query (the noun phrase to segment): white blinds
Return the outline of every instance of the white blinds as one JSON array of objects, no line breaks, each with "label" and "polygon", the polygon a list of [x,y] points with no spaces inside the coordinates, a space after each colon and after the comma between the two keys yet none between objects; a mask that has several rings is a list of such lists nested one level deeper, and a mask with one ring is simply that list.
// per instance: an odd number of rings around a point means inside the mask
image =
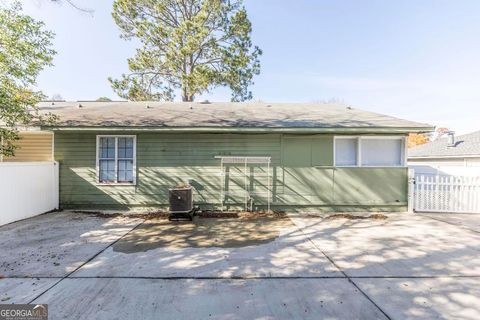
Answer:
[{"label": "white blinds", "polygon": [[336,139],[335,144],[335,162],[336,166],[357,166],[357,150],[358,146],[357,144],[358,138],[342,138],[340,139]]},{"label": "white blinds", "polygon": [[401,139],[394,139],[376,138],[374,139],[362,139],[361,146],[361,156],[362,160],[361,162],[362,166],[402,166],[402,152],[403,148]]}]

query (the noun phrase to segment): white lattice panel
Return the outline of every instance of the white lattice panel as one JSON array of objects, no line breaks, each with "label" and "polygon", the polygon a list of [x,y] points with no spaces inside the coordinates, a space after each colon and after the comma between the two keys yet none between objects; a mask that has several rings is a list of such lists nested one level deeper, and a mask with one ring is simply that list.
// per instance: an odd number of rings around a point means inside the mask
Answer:
[{"label": "white lattice panel", "polygon": [[480,177],[468,177],[421,175],[415,176],[414,203],[415,211],[436,212],[471,212],[480,213]]}]

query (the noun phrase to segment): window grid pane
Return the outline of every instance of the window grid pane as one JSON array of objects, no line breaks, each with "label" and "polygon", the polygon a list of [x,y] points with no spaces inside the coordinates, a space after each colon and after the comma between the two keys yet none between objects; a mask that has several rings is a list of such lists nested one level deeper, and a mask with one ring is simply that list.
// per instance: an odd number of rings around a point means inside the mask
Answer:
[{"label": "window grid pane", "polygon": [[118,138],[118,158],[121,159],[133,159],[133,138],[129,138],[123,137],[125,138]]},{"label": "window grid pane", "polygon": [[394,139],[377,138],[373,139],[362,139],[362,166],[402,166],[402,159],[403,143],[401,139]]},{"label": "window grid pane", "polygon": [[115,138],[111,137],[103,137],[101,138],[100,139],[100,147],[99,145],[100,150],[99,155],[101,159],[114,159],[115,157]]},{"label": "window grid pane", "polygon": [[133,182],[133,160],[119,160],[118,163],[118,182]]},{"label": "window grid pane", "polygon": [[99,163],[100,168],[99,173],[99,178],[100,182],[115,182],[115,161],[113,160],[100,160]]},{"label": "window grid pane", "polygon": [[[99,137],[99,182],[112,183],[134,183],[133,175],[134,176],[133,168],[134,160],[134,137]],[[114,167],[116,163],[117,168]]]},{"label": "window grid pane", "polygon": [[335,162],[336,166],[357,166],[357,160],[358,138],[343,138],[341,139],[336,139],[335,144]]}]

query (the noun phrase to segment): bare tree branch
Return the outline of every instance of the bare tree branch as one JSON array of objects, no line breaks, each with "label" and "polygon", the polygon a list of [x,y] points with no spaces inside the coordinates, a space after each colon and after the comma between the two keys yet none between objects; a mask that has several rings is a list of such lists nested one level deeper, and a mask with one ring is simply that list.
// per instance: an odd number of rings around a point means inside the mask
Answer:
[{"label": "bare tree branch", "polygon": [[53,2],[60,3],[65,2],[75,9],[93,16],[94,12],[94,10],[93,9],[81,7],[76,4],[73,0],[50,0]]}]

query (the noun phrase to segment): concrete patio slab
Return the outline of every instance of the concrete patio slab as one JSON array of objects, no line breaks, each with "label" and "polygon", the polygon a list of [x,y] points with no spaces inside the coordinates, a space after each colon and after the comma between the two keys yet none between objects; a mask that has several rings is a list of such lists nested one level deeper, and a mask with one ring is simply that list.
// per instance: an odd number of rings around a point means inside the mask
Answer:
[{"label": "concrete patio slab", "polygon": [[35,303],[49,303],[50,319],[224,319],[386,319],[386,317],[351,284],[345,279],[272,279],[252,280],[170,280],[148,279],[66,279],[35,301]]},{"label": "concrete patio slab", "polygon": [[466,319],[475,320],[480,319],[480,278],[458,278],[400,279],[380,279],[356,279],[355,281],[364,292],[388,315],[393,319]]},{"label": "concrete patio slab", "polygon": [[390,214],[387,220],[375,220],[363,219],[351,220],[342,218],[337,219],[308,218],[297,216],[291,218],[316,245],[319,249],[326,253],[347,275],[355,277],[364,276],[390,276],[399,277],[422,276],[480,276],[480,234],[465,229],[461,227],[414,214],[404,213],[400,214]]},{"label": "concrete patio slab", "polygon": [[241,277],[343,277],[340,271],[319,252],[289,219],[253,219],[249,220],[227,219],[201,219],[195,223],[173,224],[161,218],[148,221],[110,248],[75,272],[72,276],[93,277],[211,277],[218,278]]},{"label": "concrete patio slab", "polygon": [[480,233],[480,213],[423,213],[419,213],[419,215],[432,218],[433,219],[460,226],[473,231]]},{"label": "concrete patio slab", "polygon": [[20,279],[9,278],[7,279],[0,279],[0,304],[8,304],[12,303],[17,304],[25,304],[31,301],[61,279],[36,278],[24,279],[26,278]]},{"label": "concrete patio slab", "polygon": [[[146,220],[127,217],[108,217],[67,212],[43,215],[0,228],[0,299],[0,303],[27,303],[42,293],[35,303],[49,303],[50,319],[79,318],[114,318],[127,319],[150,318],[292,319],[367,319],[384,318],[385,314],[392,319],[419,318],[480,319],[480,234],[471,229],[467,219],[462,223],[453,214],[449,223],[418,214],[389,214],[386,220],[356,219],[331,219],[294,215],[291,220],[248,219],[207,219],[195,224],[173,224],[161,219]],[[343,270],[363,292],[345,278]],[[81,268],[66,278],[62,278],[83,264]],[[53,278],[35,278],[38,274]]]},{"label": "concrete patio slab", "polygon": [[48,277],[52,276],[61,277],[66,275],[74,270],[143,221],[144,219],[124,217],[100,217],[83,213],[65,212],[56,212],[38,216],[0,227],[0,250],[1,254],[0,267],[0,275],[11,277]]}]

